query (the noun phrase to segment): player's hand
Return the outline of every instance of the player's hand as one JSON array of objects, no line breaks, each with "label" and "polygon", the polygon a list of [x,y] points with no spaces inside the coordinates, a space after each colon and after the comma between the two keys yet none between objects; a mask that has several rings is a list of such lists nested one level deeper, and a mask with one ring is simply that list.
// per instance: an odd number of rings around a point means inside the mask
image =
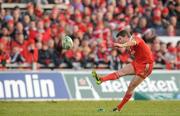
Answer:
[{"label": "player's hand", "polygon": [[122,44],[116,43],[114,43],[113,46],[115,47],[122,48],[123,47]]}]

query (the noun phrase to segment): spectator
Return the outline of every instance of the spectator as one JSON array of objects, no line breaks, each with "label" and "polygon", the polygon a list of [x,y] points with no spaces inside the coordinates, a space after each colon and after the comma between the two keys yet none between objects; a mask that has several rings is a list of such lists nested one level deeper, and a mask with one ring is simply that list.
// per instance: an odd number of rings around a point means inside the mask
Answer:
[{"label": "spectator", "polygon": [[15,37],[15,35],[18,34],[23,34],[25,40],[26,39],[27,41],[28,37],[27,33],[24,29],[24,27],[22,23],[21,22],[17,22],[16,27],[14,31],[14,35],[12,35],[14,39]]},{"label": "spectator", "polygon": [[84,6],[89,7],[91,6],[91,0],[82,0]]},{"label": "spectator", "polygon": [[165,35],[170,36],[175,36],[176,34],[176,33],[175,29],[173,25],[169,24],[167,27],[166,32],[167,34]]},{"label": "spectator", "polygon": [[82,58],[82,53],[81,49],[76,49],[78,50],[74,51],[73,64],[73,68],[77,69],[81,69],[83,58],[82,60],[83,56]]},{"label": "spectator", "polygon": [[155,60],[156,64],[160,64],[162,67],[163,69],[163,67],[166,63],[166,58],[165,57],[167,52],[167,48],[165,47],[167,47],[165,43],[161,43],[160,45],[160,49],[157,51],[156,52]]},{"label": "spectator", "polygon": [[117,50],[113,49],[111,52],[110,61],[110,68],[114,70],[118,70],[120,66],[120,59],[118,58],[118,54]]},{"label": "spectator", "polygon": [[25,12],[26,15],[30,15],[29,16],[31,20],[36,20],[36,18],[34,10],[34,5],[32,3],[28,3],[26,9],[27,7],[27,12]]},{"label": "spectator", "polygon": [[84,33],[84,37],[82,37],[86,40],[89,40],[93,38],[93,26],[90,22],[87,26],[88,27],[86,32]]},{"label": "spectator", "polygon": [[22,19],[20,18],[22,18],[20,14],[21,14],[20,9],[18,6],[16,6],[13,11],[13,16],[12,14],[13,18],[13,21],[16,23],[20,21],[22,21]]},{"label": "spectator", "polygon": [[51,27],[51,35],[50,35],[52,39],[55,39],[58,35],[58,31],[56,23],[55,25],[54,23]]},{"label": "spectator", "polygon": [[171,16],[169,21],[170,23],[174,28],[175,30],[177,26],[177,17],[175,16]]},{"label": "spectator", "polygon": [[10,37],[13,39],[15,39],[15,30],[14,21],[13,20],[9,20],[7,23],[7,27],[9,32],[8,32]]},{"label": "spectator", "polygon": [[3,43],[0,42],[0,65],[1,63],[2,67],[5,67],[7,62],[8,64],[10,62],[10,58],[8,53],[4,50],[4,46],[5,47]]},{"label": "spectator", "polygon": [[160,45],[160,52],[161,52],[164,57],[167,52],[167,47],[166,43],[161,42]]},{"label": "spectator", "polygon": [[[37,40],[43,42],[43,43],[47,43],[49,41],[50,38],[50,35],[51,35],[49,27],[47,27],[47,29],[45,30],[45,28],[44,28],[45,25],[44,25],[44,22],[41,20],[37,23],[37,34],[36,37],[37,37]],[[46,26],[47,26],[47,25]],[[48,26],[49,26],[49,25]]]},{"label": "spectator", "polygon": [[[0,20],[3,21],[6,14],[6,10],[2,8],[0,10]],[[2,21],[1,24],[2,26]]]},{"label": "spectator", "polygon": [[25,59],[21,53],[20,48],[16,47],[14,47],[12,48],[11,57],[11,63],[19,63],[17,64],[21,63],[24,63],[25,61]]},{"label": "spectator", "polygon": [[[82,51],[82,58],[83,56],[82,61],[81,63],[83,68],[88,68],[89,67],[89,69],[91,67],[93,67],[94,62],[93,58],[90,57],[91,53],[90,55],[91,51],[91,50],[89,46],[85,46]],[[90,64],[90,67],[89,66],[89,62]]]},{"label": "spectator", "polygon": [[29,15],[25,15],[23,18],[23,24],[25,32],[26,33],[28,34],[30,26],[31,19],[30,19]]},{"label": "spectator", "polygon": [[135,30],[135,31],[143,34],[147,29],[147,27],[148,23],[146,18],[145,17],[141,17],[139,21],[139,25],[138,26]]},{"label": "spectator", "polygon": [[61,63],[61,59],[59,58],[57,50],[55,49],[55,45],[54,40],[50,39],[48,42],[48,45],[49,49],[48,49],[50,56],[51,60],[55,66],[55,67],[59,67],[60,63]]},{"label": "spectator", "polygon": [[159,39],[156,37],[153,42],[152,49],[153,54],[155,63],[159,64],[163,64],[164,62],[163,63],[164,59],[165,58],[163,58],[161,50],[162,50],[162,51],[166,49],[162,47],[165,47],[162,45],[161,47]]},{"label": "spectator", "polygon": [[133,16],[131,20],[130,24],[132,31],[135,31],[138,26],[139,21],[139,17],[137,16]]},{"label": "spectator", "polygon": [[34,65],[33,64],[33,63],[37,63],[38,61],[38,50],[35,46],[34,42],[30,42],[27,44],[27,48],[23,51],[23,55],[27,63]]},{"label": "spectator", "polygon": [[36,5],[35,3],[34,12],[37,18],[38,19],[42,18],[43,14],[43,12],[42,5],[38,3]]},{"label": "spectator", "polygon": [[155,30],[153,29],[147,29],[144,33],[143,38],[146,43],[148,43],[152,44],[154,40],[154,38],[156,38]]},{"label": "spectator", "polygon": [[149,22],[149,25],[152,25],[151,20],[152,22],[152,17],[151,19],[152,15],[152,8],[148,7],[145,9],[145,10],[144,14],[146,18]]},{"label": "spectator", "polygon": [[106,12],[97,12],[96,15],[96,19],[95,23],[98,23],[96,24],[101,23],[103,22],[104,24],[103,20],[103,17],[105,13]]},{"label": "spectator", "polygon": [[166,62],[166,68],[169,69],[175,69],[176,55],[176,48],[171,44],[173,43],[168,43],[167,45],[167,49],[168,51],[166,55],[165,54]]},{"label": "spectator", "polygon": [[170,16],[172,16],[176,15],[175,8],[175,1],[167,1],[167,8],[168,6]]},{"label": "spectator", "polygon": [[93,63],[93,67],[96,67],[98,65],[96,64],[97,58],[97,54],[98,46],[98,42],[96,41],[91,41],[91,44],[89,44],[91,51],[89,55],[89,57],[92,61]]},{"label": "spectator", "polygon": [[162,20],[165,25],[166,25],[170,22],[168,21],[170,17],[169,14],[169,10],[166,6],[164,9],[163,7],[162,14]]},{"label": "spectator", "polygon": [[4,49],[8,52],[6,53],[10,53],[10,43],[11,39],[9,35],[9,31],[8,31],[7,27],[3,27],[2,30],[1,34],[0,35],[0,39],[1,43],[4,45]]},{"label": "spectator", "polygon": [[91,15],[91,11],[90,7],[85,7],[84,10],[84,15],[86,16],[90,16]]},{"label": "spectator", "polygon": [[15,36],[15,40],[12,40],[11,44],[11,48],[15,47],[19,48],[19,50],[21,53],[25,50],[28,43],[24,38],[24,35],[22,34],[16,34]]},{"label": "spectator", "polygon": [[40,41],[38,44],[38,54],[39,52],[38,59],[38,63],[43,64],[41,65],[45,65],[45,67],[49,67],[48,66],[51,62],[51,56],[49,51],[48,50],[48,46],[49,45],[45,44],[42,45]]},{"label": "spectator", "polygon": [[126,15],[125,19],[127,22],[128,24],[130,21],[130,20],[133,16],[134,10],[132,5],[128,5],[125,10],[125,15]]},{"label": "spectator", "polygon": [[82,4],[81,0],[73,0],[73,4],[72,4],[74,8],[74,9],[78,9],[79,11],[83,12],[84,8],[83,4]]},{"label": "spectator", "polygon": [[95,62],[96,62],[97,67],[99,67],[102,63],[103,67],[109,67],[109,65],[110,61],[108,56],[107,53],[108,55],[107,49],[105,45],[101,43],[99,43],[98,48],[97,54],[97,58]]},{"label": "spectator", "polygon": [[153,16],[153,26],[151,27],[155,28],[157,34],[160,35],[164,35],[164,31],[165,31],[163,26],[162,21],[160,16]]}]

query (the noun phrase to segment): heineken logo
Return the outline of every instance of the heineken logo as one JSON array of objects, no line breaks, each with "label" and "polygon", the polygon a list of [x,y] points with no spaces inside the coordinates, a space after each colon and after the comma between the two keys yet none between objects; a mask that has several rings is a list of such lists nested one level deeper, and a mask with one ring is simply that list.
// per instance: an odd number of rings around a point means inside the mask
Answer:
[{"label": "heineken logo", "polygon": [[[175,81],[176,81],[174,77],[172,77],[168,80],[169,79],[165,80],[152,80],[149,78],[148,78],[139,85],[135,90],[135,91],[140,92],[175,92],[179,91],[179,89]],[[114,81],[108,81],[102,84],[101,83],[101,88],[102,92],[108,93],[109,92],[124,92],[126,91],[128,86],[130,82],[130,80],[126,80],[123,78],[118,79],[120,80]]]}]

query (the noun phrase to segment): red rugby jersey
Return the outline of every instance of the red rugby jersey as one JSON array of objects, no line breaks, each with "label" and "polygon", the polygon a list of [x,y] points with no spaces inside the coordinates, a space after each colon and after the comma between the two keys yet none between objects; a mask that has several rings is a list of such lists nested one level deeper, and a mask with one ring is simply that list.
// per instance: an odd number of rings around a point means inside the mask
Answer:
[{"label": "red rugby jersey", "polygon": [[154,59],[153,61],[153,56],[151,51],[147,44],[144,42],[144,40],[137,36],[134,36],[135,42],[136,40],[137,45],[130,47],[130,51],[132,54],[133,52],[135,57],[134,61],[141,63],[153,63]]}]

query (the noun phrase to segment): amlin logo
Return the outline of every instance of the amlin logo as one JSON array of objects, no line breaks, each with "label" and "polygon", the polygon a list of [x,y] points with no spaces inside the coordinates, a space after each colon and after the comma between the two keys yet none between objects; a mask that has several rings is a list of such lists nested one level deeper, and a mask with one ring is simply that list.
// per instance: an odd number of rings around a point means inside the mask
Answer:
[{"label": "amlin logo", "polygon": [[0,81],[0,99],[4,99],[19,98],[44,98],[51,97],[51,98],[55,97],[55,93],[54,82],[50,79],[39,79],[38,75],[36,74],[26,74],[24,79],[14,80],[6,80]]}]

